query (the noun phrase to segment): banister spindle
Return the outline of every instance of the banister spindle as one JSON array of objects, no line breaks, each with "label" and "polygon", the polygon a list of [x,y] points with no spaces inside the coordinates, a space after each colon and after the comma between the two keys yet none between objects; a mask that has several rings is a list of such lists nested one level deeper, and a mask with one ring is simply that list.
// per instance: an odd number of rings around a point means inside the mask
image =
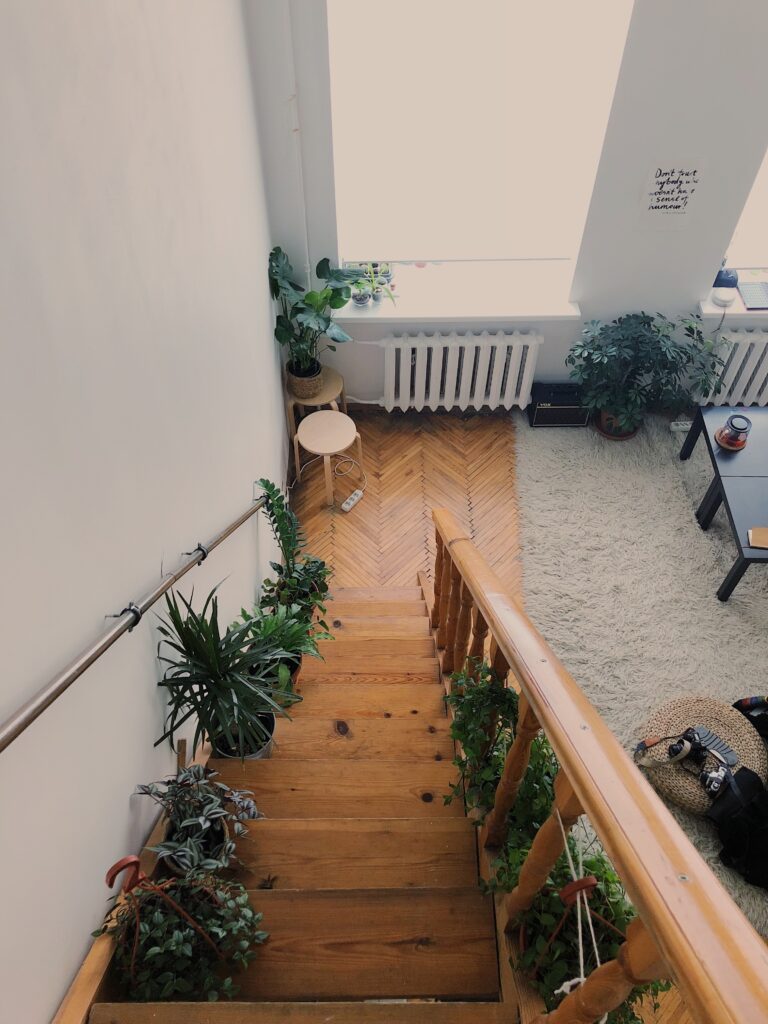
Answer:
[{"label": "banister spindle", "polygon": [[[520,871],[517,885],[508,895],[505,902],[507,913],[507,931],[513,930],[520,914],[530,908],[536,896],[544,885],[558,858],[564,852],[563,829],[566,834],[584,811],[562,767],[555,778],[555,796],[552,811],[535,835],[530,849]],[[558,810],[562,821],[562,830],[557,815]]]},{"label": "banister spindle", "polygon": [[509,663],[493,637],[492,637],[490,646],[489,655],[490,667],[495,674],[501,681],[505,681],[509,672]]},{"label": "banister spindle", "polygon": [[434,599],[433,606],[431,610],[431,625],[433,629],[437,629],[440,622],[440,601],[444,551],[444,546],[440,534],[436,530],[436,553],[434,583]]},{"label": "banister spindle", "polygon": [[636,918],[628,925],[626,941],[619,948],[616,959],[605,963],[591,973],[579,987],[567,995],[555,1010],[547,1014],[542,1014],[535,1018],[534,1024],[592,1024],[623,1004],[635,986],[664,979],[668,976],[668,970],[656,946],[640,918]]},{"label": "banister spindle", "polygon": [[462,581],[460,591],[460,604],[453,653],[453,664],[455,673],[464,671],[467,655],[471,623],[473,602],[472,594],[464,581]]},{"label": "banister spindle", "polygon": [[450,601],[452,559],[447,545],[444,545],[440,587],[440,597],[436,644],[438,648],[443,649],[446,645],[449,599]]},{"label": "banister spindle", "polygon": [[524,694],[520,694],[517,725],[514,739],[507,755],[502,775],[496,790],[494,806],[485,823],[484,830],[486,847],[500,847],[506,837],[506,827],[507,817],[516,799],[522,779],[528,766],[532,743],[540,728],[539,723]]},{"label": "banister spindle", "polygon": [[474,612],[472,630],[472,640],[469,653],[469,657],[471,664],[471,674],[474,679],[477,680],[484,655],[485,641],[488,634],[488,627],[479,606],[475,605]]},{"label": "banister spindle", "polygon": [[452,560],[450,572],[450,595],[448,605],[448,611],[445,641],[445,651],[442,664],[442,670],[444,674],[450,674],[454,672],[454,646],[456,641],[462,584],[459,566]]}]

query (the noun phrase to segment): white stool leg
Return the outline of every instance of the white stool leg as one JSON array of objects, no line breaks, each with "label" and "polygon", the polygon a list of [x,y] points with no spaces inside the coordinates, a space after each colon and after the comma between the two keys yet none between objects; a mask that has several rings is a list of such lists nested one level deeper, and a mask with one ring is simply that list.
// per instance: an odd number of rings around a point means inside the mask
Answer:
[{"label": "white stool leg", "polygon": [[339,410],[337,401],[334,399],[329,402],[330,408],[335,411],[338,412]]},{"label": "white stool leg", "polygon": [[358,433],[356,433],[356,440],[358,455],[358,459],[361,481],[364,475],[363,462],[363,453],[361,435]]},{"label": "white stool leg", "polygon": [[301,481],[300,449],[299,446],[298,435],[294,434],[293,441],[295,465],[296,477],[297,482]]},{"label": "white stool leg", "polygon": [[347,403],[345,391],[343,385],[340,394],[342,409],[343,414],[348,414],[347,409]]},{"label": "white stool leg", "polygon": [[325,480],[327,504],[332,507],[334,503],[333,480],[333,475],[331,469],[331,463],[330,456],[327,455],[323,456]]}]

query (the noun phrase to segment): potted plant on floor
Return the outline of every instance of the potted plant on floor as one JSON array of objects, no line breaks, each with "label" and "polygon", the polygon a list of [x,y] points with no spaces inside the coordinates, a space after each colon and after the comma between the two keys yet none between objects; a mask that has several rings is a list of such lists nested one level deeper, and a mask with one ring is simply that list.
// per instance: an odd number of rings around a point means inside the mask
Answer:
[{"label": "potted plant on floor", "polygon": [[274,537],[280,549],[282,561],[269,563],[277,576],[264,581],[260,603],[261,607],[273,611],[282,605],[296,607],[298,616],[314,634],[317,639],[326,639],[315,631],[327,634],[327,626],[323,618],[326,611],[325,601],[329,590],[329,580],[333,572],[322,559],[303,553],[305,546],[305,537],[294,512],[289,508],[285,497],[277,486],[265,478],[258,482],[262,488],[265,500],[264,513],[268,520]]},{"label": "potted plant on floor", "polygon": [[218,620],[218,602],[215,587],[208,596],[200,613],[195,612],[190,601],[172,592],[166,596],[167,618],[160,617],[158,658],[166,667],[159,685],[167,691],[168,709],[164,732],[154,745],[168,739],[173,743],[175,734],[189,720],[194,719],[193,754],[207,735],[215,756],[254,759],[270,756],[276,714],[288,717],[286,708],[302,698],[280,686],[275,665],[292,653],[253,636],[249,621],[221,631]]},{"label": "potted plant on floor", "polygon": [[585,325],[580,340],[573,344],[565,361],[571,368],[571,377],[581,385],[583,404],[595,414],[597,430],[609,439],[626,439],[635,435],[648,409],[657,408],[679,412],[709,394],[720,390],[720,375],[724,362],[719,353],[720,342],[705,335],[700,316],[694,315],[679,318],[676,322],[660,314],[651,315],[643,312],[623,315],[608,323],[592,321]]},{"label": "potted plant on floor", "polygon": [[250,622],[252,637],[266,647],[271,644],[274,649],[288,652],[274,662],[275,688],[296,691],[303,656],[320,657],[317,644],[319,640],[330,639],[330,634],[320,628],[309,628],[304,610],[298,605],[285,605],[277,603],[267,609],[257,606],[251,611],[242,608],[239,622]]},{"label": "potted plant on floor", "polygon": [[151,849],[158,855],[159,862],[175,874],[186,874],[193,871],[218,871],[228,867],[235,856],[235,839],[248,834],[244,821],[259,818],[259,813],[251,792],[235,790],[216,780],[217,773],[198,763],[179,771],[175,777],[162,781],[138,785],[137,794],[150,796],[163,810],[167,823],[164,841]]},{"label": "potted plant on floor", "polygon": [[255,958],[257,947],[267,940],[269,934],[258,928],[263,916],[252,910],[245,887],[210,874],[197,873],[155,882],[141,873],[138,857],[130,856],[116,863],[107,874],[107,884],[111,889],[121,871],[127,871],[123,901],[94,935],[109,934],[114,942],[114,965],[121,986],[131,1000],[146,1002],[173,1000],[218,1000],[221,996],[230,999],[239,991],[231,976],[234,971],[242,971]]},{"label": "potted plant on floor", "polygon": [[[323,338],[341,343],[352,339],[333,319],[334,311],[344,307],[351,298],[353,285],[359,277],[358,271],[331,266],[327,258],[319,261],[315,274],[325,285],[319,290],[306,290],[294,280],[294,271],[286,255],[280,247],[274,247],[269,258],[269,279],[271,295],[281,306],[276,320],[275,339],[289,351],[286,369],[290,391],[298,398],[309,398],[319,393],[322,386],[322,367],[319,360]],[[334,344],[327,344],[323,347],[335,351]]]}]

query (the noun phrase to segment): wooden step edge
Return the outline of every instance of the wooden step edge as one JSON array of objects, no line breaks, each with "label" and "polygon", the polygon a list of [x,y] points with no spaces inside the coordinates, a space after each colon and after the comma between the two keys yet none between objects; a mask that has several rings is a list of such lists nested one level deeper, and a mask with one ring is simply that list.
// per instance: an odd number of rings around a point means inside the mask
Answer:
[{"label": "wooden step edge", "polygon": [[346,600],[363,601],[368,600],[377,601],[420,600],[424,598],[420,586],[412,587],[387,587],[369,588],[347,587],[332,588],[328,596],[328,600]]},{"label": "wooden step edge", "polygon": [[301,1024],[420,1024],[510,1024],[509,1008],[499,1003],[479,1001],[474,1002],[382,1000],[378,1001],[322,1002],[265,1002],[167,1003],[98,1003],[93,1006],[88,1024],[173,1024]]}]

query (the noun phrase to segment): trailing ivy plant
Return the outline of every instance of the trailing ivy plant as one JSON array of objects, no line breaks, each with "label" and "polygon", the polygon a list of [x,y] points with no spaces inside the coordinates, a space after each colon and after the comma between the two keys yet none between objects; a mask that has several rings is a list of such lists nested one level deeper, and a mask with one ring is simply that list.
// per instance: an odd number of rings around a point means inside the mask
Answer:
[{"label": "trailing ivy plant", "polygon": [[[454,761],[460,776],[445,802],[463,795],[467,809],[479,811],[479,821],[493,807],[495,792],[517,724],[518,698],[484,663],[473,671],[453,675],[451,692],[445,699],[453,710],[452,736],[461,747]],[[554,990],[579,974],[578,937],[575,910],[568,915],[559,933],[549,942],[566,908],[557,892],[572,879],[565,854],[557,862],[548,883],[521,920],[521,933],[526,943],[518,965],[528,973],[550,1011],[562,999]],[[559,766],[553,750],[543,733],[533,740],[528,764],[507,822],[507,839],[491,866],[491,881],[479,883],[489,891],[511,891],[517,885],[521,868],[536,833],[550,814],[554,797],[554,782]],[[634,913],[612,865],[600,847],[583,853],[584,874],[596,876],[599,884],[589,903],[608,923],[594,922],[601,962],[613,958],[622,940],[615,929],[623,934]],[[625,1004],[608,1015],[608,1024],[642,1024],[635,1009],[644,996],[654,997],[668,986],[659,982],[635,988]],[[575,861],[579,860],[575,839],[568,837]]]},{"label": "trailing ivy plant", "polygon": [[171,878],[158,884],[144,878],[130,889],[116,911],[94,935],[110,934],[115,942],[114,964],[122,986],[130,1000],[151,1002],[175,999],[216,1001],[222,996],[230,999],[239,991],[230,974],[244,969],[255,957],[257,948],[269,935],[258,927],[263,917],[251,908],[246,890],[242,885],[205,874]]}]

